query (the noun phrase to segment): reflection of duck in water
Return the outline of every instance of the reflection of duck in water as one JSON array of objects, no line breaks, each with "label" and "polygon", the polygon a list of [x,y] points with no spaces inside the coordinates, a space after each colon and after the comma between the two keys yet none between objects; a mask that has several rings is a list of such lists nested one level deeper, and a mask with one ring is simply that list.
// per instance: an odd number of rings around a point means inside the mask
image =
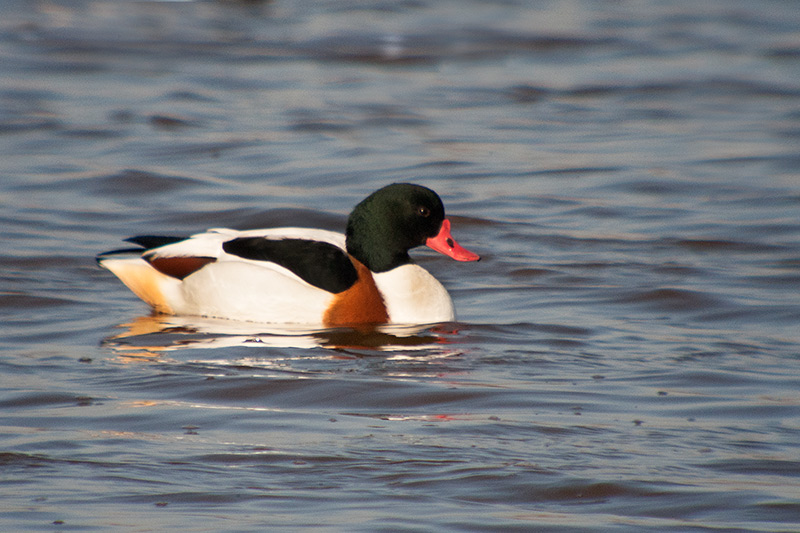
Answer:
[{"label": "reflection of duck in water", "polygon": [[449,347],[454,335],[460,332],[450,324],[445,328],[434,326],[385,325],[374,328],[313,328],[292,324],[268,325],[209,318],[185,316],[150,315],[138,317],[131,322],[119,325],[122,331],[104,340],[104,345],[126,355],[138,357],[151,356],[181,350],[241,347],[264,348],[269,347],[292,348],[325,348],[339,351],[343,354],[354,350],[353,356],[381,352],[421,353],[424,358],[449,356],[459,352]]},{"label": "reflection of duck in water", "polygon": [[98,263],[113,272],[138,296],[160,313],[203,316],[269,323],[317,324],[328,327],[373,324],[428,324],[455,320],[453,304],[445,288],[425,270],[412,262],[408,254],[410,249],[424,244],[459,261],[475,261],[480,257],[462,247],[450,236],[450,222],[444,216],[443,203],[435,192],[422,186],[407,184],[393,184],[376,191],[356,206],[348,218],[346,235],[319,229],[288,228],[242,231],[215,229],[187,238],[143,236],[127,239],[142,248],[113,251],[98,255]]}]

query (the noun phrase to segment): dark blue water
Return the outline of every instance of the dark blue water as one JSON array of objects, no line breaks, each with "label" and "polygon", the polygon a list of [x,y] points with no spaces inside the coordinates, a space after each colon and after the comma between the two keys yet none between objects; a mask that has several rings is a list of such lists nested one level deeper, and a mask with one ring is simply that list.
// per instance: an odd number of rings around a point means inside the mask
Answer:
[{"label": "dark blue water", "polygon": [[[247,531],[308,529],[330,531],[796,531],[800,522],[800,14],[795,1],[341,2],[138,2],[132,1],[0,2],[0,325],[0,530]],[[312,331],[182,317],[156,317],[93,259],[131,234],[185,234],[211,227],[316,226],[340,231],[352,206],[370,192],[392,181],[417,181],[441,193],[459,242],[484,256],[480,263],[462,264],[420,249],[413,256],[451,291],[460,322],[413,332]]]}]

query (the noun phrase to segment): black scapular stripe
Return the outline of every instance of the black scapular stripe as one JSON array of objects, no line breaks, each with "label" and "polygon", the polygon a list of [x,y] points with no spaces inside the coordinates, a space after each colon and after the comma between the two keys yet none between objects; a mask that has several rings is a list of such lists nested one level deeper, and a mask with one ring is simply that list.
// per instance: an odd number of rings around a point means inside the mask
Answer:
[{"label": "black scapular stripe", "polygon": [[340,248],[331,243],[301,239],[271,239],[260,237],[244,237],[225,242],[223,248],[225,252],[247,259],[273,262],[291,271],[310,284],[332,293],[339,293],[351,287],[358,280],[358,274],[348,255]]}]

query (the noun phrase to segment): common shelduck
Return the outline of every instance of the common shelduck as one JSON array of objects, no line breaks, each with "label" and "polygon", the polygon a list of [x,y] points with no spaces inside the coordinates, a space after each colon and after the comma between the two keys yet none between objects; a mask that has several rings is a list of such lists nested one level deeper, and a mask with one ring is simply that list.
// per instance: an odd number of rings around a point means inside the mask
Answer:
[{"label": "common shelduck", "polygon": [[359,203],[349,215],[345,235],[325,230],[291,227],[241,231],[229,229],[213,229],[188,237],[137,236],[125,240],[140,247],[110,251],[97,256],[98,263],[112,272],[158,314],[192,315],[254,322],[319,325],[326,327],[390,324],[428,324],[453,321],[455,316],[452,300],[440,282],[410,259],[408,250],[424,244],[458,261],[477,261],[479,256],[461,247],[452,237],[441,199],[434,191],[419,185],[400,183],[381,188]]}]

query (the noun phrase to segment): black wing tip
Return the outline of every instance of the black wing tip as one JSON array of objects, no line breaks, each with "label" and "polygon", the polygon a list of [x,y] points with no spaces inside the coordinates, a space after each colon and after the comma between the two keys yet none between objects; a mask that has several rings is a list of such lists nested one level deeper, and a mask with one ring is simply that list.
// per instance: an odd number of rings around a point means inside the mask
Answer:
[{"label": "black wing tip", "polygon": [[102,266],[102,261],[111,257],[123,255],[140,255],[144,252],[162,246],[179,242],[186,239],[186,237],[168,236],[145,235],[130,237],[123,240],[129,242],[140,246],[135,248],[124,248],[112,250],[98,254],[95,258],[97,264]]},{"label": "black wing tip", "polygon": [[144,235],[143,235],[126,238],[124,241],[139,245],[146,250],[148,250],[186,240],[187,237],[175,236]]},{"label": "black wing tip", "polygon": [[98,265],[102,265],[102,261],[111,257],[122,255],[127,255],[136,254],[140,255],[145,250],[142,248],[124,248],[122,249],[117,249],[104,252],[96,255],[95,259]]}]

